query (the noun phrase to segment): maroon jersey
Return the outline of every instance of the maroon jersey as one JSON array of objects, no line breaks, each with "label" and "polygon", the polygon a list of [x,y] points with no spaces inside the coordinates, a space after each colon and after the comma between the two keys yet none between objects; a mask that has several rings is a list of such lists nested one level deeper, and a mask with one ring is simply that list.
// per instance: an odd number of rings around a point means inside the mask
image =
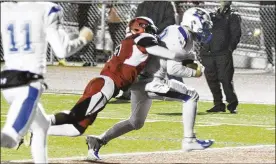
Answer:
[{"label": "maroon jersey", "polygon": [[100,74],[103,75],[110,77],[114,82],[117,88],[123,90],[128,88],[136,79],[139,73],[143,70],[148,59],[148,54],[146,50],[147,47],[154,46],[158,44],[157,40],[153,35],[145,33],[140,34],[132,35],[128,37],[121,41],[121,44],[115,48],[115,51],[113,55],[110,60],[106,63]]}]

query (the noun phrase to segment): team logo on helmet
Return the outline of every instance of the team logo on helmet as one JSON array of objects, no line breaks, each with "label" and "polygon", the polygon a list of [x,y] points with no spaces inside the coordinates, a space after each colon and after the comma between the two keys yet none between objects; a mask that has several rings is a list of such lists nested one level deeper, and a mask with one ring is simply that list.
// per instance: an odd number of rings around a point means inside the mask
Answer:
[{"label": "team logo on helmet", "polygon": [[200,42],[207,43],[211,40],[212,36],[211,29],[213,25],[208,11],[201,8],[189,8],[183,15],[183,16],[181,24],[183,26],[189,27],[190,31],[197,34],[197,37]]}]

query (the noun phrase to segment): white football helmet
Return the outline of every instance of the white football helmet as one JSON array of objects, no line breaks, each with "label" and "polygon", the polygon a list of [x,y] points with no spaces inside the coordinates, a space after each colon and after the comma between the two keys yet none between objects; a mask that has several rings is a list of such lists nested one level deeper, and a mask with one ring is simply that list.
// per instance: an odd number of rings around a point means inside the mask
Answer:
[{"label": "white football helmet", "polygon": [[191,32],[195,33],[199,42],[207,43],[211,40],[212,36],[211,29],[213,25],[210,15],[208,11],[204,9],[196,7],[192,7],[194,8],[190,8],[184,12],[182,19],[181,26],[185,26],[189,28]]}]

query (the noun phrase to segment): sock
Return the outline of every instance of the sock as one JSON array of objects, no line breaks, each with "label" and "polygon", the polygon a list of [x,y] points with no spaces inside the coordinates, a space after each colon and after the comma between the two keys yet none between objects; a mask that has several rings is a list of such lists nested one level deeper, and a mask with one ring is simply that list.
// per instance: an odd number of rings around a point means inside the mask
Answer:
[{"label": "sock", "polygon": [[54,124],[52,125],[61,125],[70,123],[67,121],[73,121],[69,119],[71,118],[70,117],[69,115],[70,111],[64,111],[59,113],[58,113],[53,116],[56,118],[51,119]]},{"label": "sock", "polygon": [[33,135],[32,139],[31,150],[34,162],[35,163],[47,163],[47,131],[44,131],[40,129],[36,130],[33,130]]},{"label": "sock", "polygon": [[133,130],[134,130],[134,128],[129,121],[130,120],[126,120],[122,121],[116,124],[111,128],[101,135],[100,138],[105,144],[111,140],[120,136]]},{"label": "sock", "polygon": [[186,101],[188,102],[183,103],[183,109],[182,116],[183,120],[184,134],[184,138],[193,138],[194,136],[194,128],[196,116],[197,108],[197,102],[192,100]]},{"label": "sock", "polygon": [[62,125],[55,125],[50,127],[48,131],[48,135],[57,136],[69,136],[71,137],[80,136],[81,134],[77,128],[72,124],[66,124]]}]

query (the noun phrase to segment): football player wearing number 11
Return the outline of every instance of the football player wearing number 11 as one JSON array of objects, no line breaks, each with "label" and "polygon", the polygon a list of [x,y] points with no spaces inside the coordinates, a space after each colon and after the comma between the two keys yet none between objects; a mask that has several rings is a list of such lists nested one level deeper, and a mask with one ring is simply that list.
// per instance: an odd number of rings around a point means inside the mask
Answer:
[{"label": "football player wearing number 11", "polygon": [[40,96],[46,86],[42,77],[46,72],[46,58],[47,42],[49,42],[57,57],[62,58],[72,55],[93,39],[93,33],[89,28],[85,27],[80,31],[78,38],[70,40],[68,34],[60,27],[61,13],[62,12],[60,6],[50,2],[3,2],[1,5],[1,33],[3,44],[5,64],[1,73],[1,88],[4,97],[10,105],[5,124],[1,132],[1,147],[10,148],[16,147],[21,139],[31,127],[33,134],[31,149],[33,159],[35,163],[47,163],[47,132],[50,125],[50,121],[45,113],[43,108],[39,101]]}]

